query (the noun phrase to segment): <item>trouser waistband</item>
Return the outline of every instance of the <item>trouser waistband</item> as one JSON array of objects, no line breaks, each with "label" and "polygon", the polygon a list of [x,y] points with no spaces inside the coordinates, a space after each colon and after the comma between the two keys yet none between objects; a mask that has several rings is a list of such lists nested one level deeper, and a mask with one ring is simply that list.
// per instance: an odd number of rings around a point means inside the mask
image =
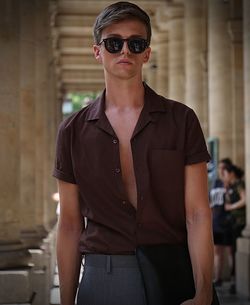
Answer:
[{"label": "trouser waistband", "polygon": [[138,268],[138,264],[137,259],[135,255],[115,255],[95,254],[85,254],[85,264],[83,264],[87,267],[90,266],[100,268],[106,268],[107,272],[111,272],[112,268]]}]

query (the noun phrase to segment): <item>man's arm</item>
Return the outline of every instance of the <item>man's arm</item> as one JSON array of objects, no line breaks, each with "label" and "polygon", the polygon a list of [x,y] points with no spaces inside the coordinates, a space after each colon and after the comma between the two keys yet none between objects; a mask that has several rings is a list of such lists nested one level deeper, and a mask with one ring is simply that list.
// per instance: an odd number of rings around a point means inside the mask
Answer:
[{"label": "man's arm", "polygon": [[60,198],[60,213],[57,234],[57,261],[58,265],[60,289],[61,305],[75,305],[75,296],[79,281],[79,275],[81,263],[81,256],[79,252],[79,241],[81,233],[83,229],[83,220],[80,212],[78,186],[74,184],[69,183],[58,180],[58,186]]},{"label": "man's arm", "polygon": [[196,291],[196,294],[193,300],[188,300],[181,304],[186,305],[190,304],[195,305],[211,305],[212,299],[212,287],[213,265],[213,240],[212,235],[211,212],[208,201],[207,178],[207,173],[206,162],[197,164],[185,166],[185,198],[186,220],[188,239],[188,245],[191,259]]}]

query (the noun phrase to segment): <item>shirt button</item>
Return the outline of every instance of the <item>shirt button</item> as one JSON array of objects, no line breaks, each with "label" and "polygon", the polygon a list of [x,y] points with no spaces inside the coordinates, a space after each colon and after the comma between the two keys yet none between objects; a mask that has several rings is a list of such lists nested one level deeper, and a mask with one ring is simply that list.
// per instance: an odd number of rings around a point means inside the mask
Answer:
[{"label": "shirt button", "polygon": [[120,173],[121,172],[120,168],[116,168],[115,171],[116,173]]},{"label": "shirt button", "polygon": [[113,144],[117,144],[118,142],[118,140],[116,139],[114,139],[112,140]]},{"label": "shirt button", "polygon": [[122,202],[123,206],[124,205],[127,203],[124,199]]},{"label": "shirt button", "polygon": [[144,196],[142,194],[140,197],[141,202],[142,201],[144,200]]}]

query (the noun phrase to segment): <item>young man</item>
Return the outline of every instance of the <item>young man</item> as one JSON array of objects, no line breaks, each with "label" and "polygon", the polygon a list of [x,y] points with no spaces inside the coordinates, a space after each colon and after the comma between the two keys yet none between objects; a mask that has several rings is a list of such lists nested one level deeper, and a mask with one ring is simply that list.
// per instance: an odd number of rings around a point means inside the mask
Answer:
[{"label": "young man", "polygon": [[[94,28],[94,55],[98,62],[103,65],[106,88],[101,96],[88,106],[64,121],[60,126],[57,143],[56,164],[53,175],[58,179],[61,209],[58,227],[57,252],[62,305],[73,305],[78,285],[81,256],[85,255],[85,268],[78,294],[78,305],[146,305],[147,301],[142,278],[135,252],[139,245],[188,245],[192,266],[195,288],[195,294],[177,304],[211,305],[212,299],[213,244],[212,242],[211,217],[207,195],[207,177],[206,162],[209,158],[202,132],[198,121],[193,111],[183,104],[166,99],[158,95],[142,82],[142,65],[149,61],[151,30],[149,16],[136,5],[126,2],[118,2],[107,7],[97,18]],[[86,228],[84,224],[84,216],[87,220]],[[157,300],[157,288],[154,293]]]}]

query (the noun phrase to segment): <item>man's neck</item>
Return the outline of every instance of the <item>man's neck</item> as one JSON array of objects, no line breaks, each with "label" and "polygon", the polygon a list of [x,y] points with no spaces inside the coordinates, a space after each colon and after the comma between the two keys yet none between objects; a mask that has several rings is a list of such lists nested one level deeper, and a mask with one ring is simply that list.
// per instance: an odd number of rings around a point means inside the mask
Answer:
[{"label": "man's neck", "polygon": [[105,98],[106,104],[106,110],[113,108],[120,109],[118,110],[135,109],[142,108],[144,104],[144,87],[142,81],[125,81],[123,80],[118,82],[106,82],[106,94]]}]

